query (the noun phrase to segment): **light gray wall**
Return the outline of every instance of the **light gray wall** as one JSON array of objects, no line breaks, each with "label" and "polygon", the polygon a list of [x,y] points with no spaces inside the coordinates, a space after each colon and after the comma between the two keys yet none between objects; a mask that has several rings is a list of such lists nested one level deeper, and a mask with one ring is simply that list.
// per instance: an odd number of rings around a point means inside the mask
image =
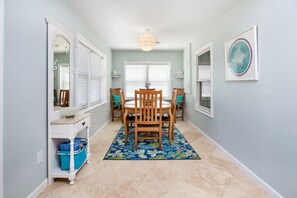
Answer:
[{"label": "light gray wall", "polygon": [[175,73],[179,70],[183,70],[183,51],[151,51],[151,52],[120,50],[117,50],[113,51],[113,65],[111,69],[116,70],[122,74],[120,78],[112,80],[112,87],[119,87],[124,88],[124,63],[125,61],[129,62],[137,61],[156,62],[160,61],[161,62],[171,62],[171,67],[172,87],[183,87],[183,79],[178,79],[174,77]]},{"label": "light gray wall", "polygon": [[[111,73],[111,58],[112,52],[104,43],[63,0],[30,0],[24,1],[10,0],[5,2],[5,29],[4,68],[4,197],[25,197],[47,178],[47,92],[47,25],[45,21],[45,16],[50,16],[62,24],[73,32],[79,32],[97,47],[107,55],[107,72]],[[108,103],[98,108],[92,112],[91,121],[91,135],[109,119],[110,115],[110,109]],[[42,164],[36,165],[36,154],[39,150],[43,150],[44,158]],[[108,78],[107,86],[110,87],[112,79]]]},{"label": "light gray wall", "polygon": [[3,152],[3,87],[4,81],[3,82],[4,75],[3,77],[4,60],[3,62],[4,54],[3,55],[4,47],[4,0],[0,0],[0,146],[1,144],[0,151],[0,198],[4,197],[3,196]]},{"label": "light gray wall", "polygon": [[[213,42],[214,86],[214,118],[212,119],[194,110],[194,99],[192,94],[186,96],[187,100],[186,117],[197,126],[277,191],[285,197],[297,197],[297,123],[296,119],[297,105],[297,94],[296,90],[297,80],[296,54],[297,38],[297,0],[241,0],[214,24],[197,36],[197,40],[192,41],[192,58],[197,50],[209,42]],[[254,25],[258,25],[258,41],[260,77],[259,81],[246,81],[226,82],[224,68],[224,42]]]}]

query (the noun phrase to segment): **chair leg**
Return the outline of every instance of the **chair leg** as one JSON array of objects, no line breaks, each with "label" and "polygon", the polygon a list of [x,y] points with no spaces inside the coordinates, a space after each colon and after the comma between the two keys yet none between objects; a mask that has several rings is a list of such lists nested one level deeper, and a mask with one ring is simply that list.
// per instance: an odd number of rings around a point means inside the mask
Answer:
[{"label": "chair leg", "polygon": [[182,109],[182,121],[184,121],[184,109]]},{"label": "chair leg", "polygon": [[129,132],[129,128],[128,123],[126,127],[127,131],[125,135],[125,145],[127,145],[128,137]]},{"label": "chair leg", "polygon": [[112,108],[112,121],[114,121],[114,110]]},{"label": "chair leg", "polygon": [[134,146],[134,150],[137,151],[137,140],[138,142],[137,138],[138,139],[137,135],[138,135],[137,131],[135,131],[135,139]]},{"label": "chair leg", "polygon": [[174,119],[174,123],[176,123],[177,116],[177,112],[175,112]]},{"label": "chair leg", "polygon": [[168,131],[169,144],[172,145],[172,131],[169,124]]},{"label": "chair leg", "polygon": [[171,139],[174,140],[174,125],[173,123],[171,130]]},{"label": "chair leg", "polygon": [[159,131],[159,149],[161,152],[162,148],[162,128],[160,128]]}]

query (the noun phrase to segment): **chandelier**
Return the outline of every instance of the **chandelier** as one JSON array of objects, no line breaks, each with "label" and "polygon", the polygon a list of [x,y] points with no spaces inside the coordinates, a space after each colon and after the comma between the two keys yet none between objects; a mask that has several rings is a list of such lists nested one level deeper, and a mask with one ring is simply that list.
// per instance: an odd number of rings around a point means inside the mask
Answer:
[{"label": "chandelier", "polygon": [[156,43],[156,40],[152,34],[151,34],[149,29],[145,29],[145,32],[141,35],[139,36],[138,41],[139,46],[142,50],[148,52],[146,51],[150,51],[155,47]]}]

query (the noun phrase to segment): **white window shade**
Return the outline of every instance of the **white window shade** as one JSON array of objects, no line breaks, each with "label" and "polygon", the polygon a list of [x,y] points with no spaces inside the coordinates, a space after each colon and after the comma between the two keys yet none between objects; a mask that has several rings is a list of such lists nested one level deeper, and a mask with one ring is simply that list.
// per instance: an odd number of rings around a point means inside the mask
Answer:
[{"label": "white window shade", "polygon": [[90,102],[91,104],[98,103],[100,98],[99,94],[100,90],[99,91],[100,83],[100,73],[101,61],[102,61],[100,56],[97,54],[92,52],[91,55],[90,73],[90,79],[89,90]]},{"label": "white window shade", "polygon": [[146,77],[147,69],[146,70],[146,65],[126,65],[126,81],[145,81]]},{"label": "white window shade", "polygon": [[134,97],[134,94],[135,90],[139,90],[140,87],[144,88],[147,77],[147,69],[146,65],[126,65],[126,73],[125,71],[126,77],[126,97],[130,97],[128,98]]},{"label": "white window shade", "polygon": [[201,96],[204,97],[211,97],[211,86],[210,81],[206,81],[208,82],[202,82],[201,85]]},{"label": "white window shade", "polygon": [[101,57],[100,65],[99,76],[100,83],[99,84],[99,99],[101,103],[106,102],[107,102],[107,87],[106,89],[107,85],[106,86],[107,75],[105,65],[105,61],[104,57]]},{"label": "white window shade", "polygon": [[199,65],[199,69],[198,74],[199,75],[198,80],[209,80],[211,77],[211,69],[210,65]]},{"label": "white window shade", "polygon": [[88,102],[88,89],[89,71],[90,57],[91,51],[85,46],[81,44],[79,44],[77,48],[76,57],[76,70],[77,74],[76,79],[76,105],[79,106],[83,107],[87,106]]},{"label": "white window shade", "polygon": [[152,81],[161,81],[165,82],[169,80],[169,65],[149,65],[149,80]]},{"label": "white window shade", "polygon": [[76,57],[76,82],[75,86],[76,94],[76,105],[86,109],[86,111],[90,110],[106,102],[107,101],[106,96],[107,98],[106,90],[107,92],[106,83],[106,56],[91,43],[86,39],[79,34],[77,34]]},{"label": "white window shade", "polygon": [[164,98],[166,98],[170,97],[169,93],[170,87],[170,63],[160,63],[156,64],[156,63],[152,64],[148,63],[142,64],[134,63],[136,64],[126,64],[125,73],[126,84],[125,89],[126,93],[126,97],[130,98],[134,97],[134,94],[135,90],[139,90],[139,88],[145,88],[145,86],[146,82],[150,82],[150,88],[154,88],[157,90],[162,90],[162,94]]},{"label": "white window shade", "polygon": [[156,89],[157,90],[162,90],[162,94],[165,98],[169,97],[170,81],[170,69],[169,65],[149,65],[149,69],[148,70],[149,74],[148,75],[148,79],[151,85],[151,87]]}]

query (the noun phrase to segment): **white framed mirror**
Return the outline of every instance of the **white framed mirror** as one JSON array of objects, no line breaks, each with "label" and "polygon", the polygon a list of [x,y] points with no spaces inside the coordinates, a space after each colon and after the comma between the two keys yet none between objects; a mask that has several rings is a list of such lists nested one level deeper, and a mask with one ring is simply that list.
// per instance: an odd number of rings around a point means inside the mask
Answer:
[{"label": "white framed mirror", "polygon": [[46,21],[48,25],[48,117],[50,121],[60,118],[60,109],[66,107],[73,106],[74,96],[73,82],[74,60],[73,54],[74,48],[74,41],[75,35],[62,25],[50,17],[46,17]]},{"label": "white framed mirror", "polygon": [[54,54],[53,61],[53,73],[54,71],[53,78],[54,84],[53,88],[54,112],[62,107],[69,107],[70,101],[70,67],[70,55],[69,51],[70,49],[70,45],[68,41],[62,36],[58,34],[55,34],[53,40],[53,48]]},{"label": "white framed mirror", "polygon": [[[51,122],[57,119],[61,118],[60,111],[61,109],[69,106],[73,106],[74,90],[73,86],[74,66],[74,41],[75,35],[58,22],[49,17],[46,17],[48,36],[47,40],[48,44],[47,46],[48,52],[48,121],[47,125],[48,131],[48,175],[52,175],[54,169],[59,166],[56,154],[57,145],[59,144],[61,140],[52,139],[51,136],[52,131]],[[49,178],[48,184],[51,184],[54,180]]]}]

